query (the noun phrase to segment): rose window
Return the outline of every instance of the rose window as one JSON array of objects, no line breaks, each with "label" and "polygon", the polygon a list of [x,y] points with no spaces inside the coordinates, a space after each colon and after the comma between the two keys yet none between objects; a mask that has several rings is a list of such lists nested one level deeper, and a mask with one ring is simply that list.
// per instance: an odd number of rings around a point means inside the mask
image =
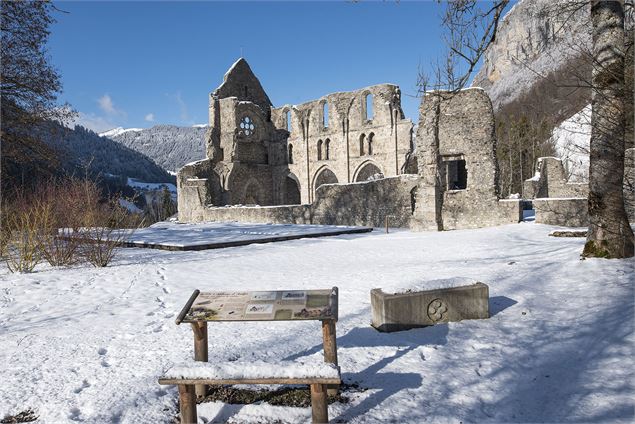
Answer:
[{"label": "rose window", "polygon": [[253,122],[250,117],[246,116],[242,120],[240,124],[241,131],[244,135],[249,136],[254,133],[255,126]]}]

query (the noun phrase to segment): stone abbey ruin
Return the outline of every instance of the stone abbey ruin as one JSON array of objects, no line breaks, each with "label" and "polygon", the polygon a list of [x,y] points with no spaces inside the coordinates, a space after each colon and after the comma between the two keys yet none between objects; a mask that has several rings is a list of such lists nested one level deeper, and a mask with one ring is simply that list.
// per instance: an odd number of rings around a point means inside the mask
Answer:
[{"label": "stone abbey ruin", "polygon": [[[453,94],[439,92],[427,93],[422,101],[415,143],[414,124],[402,114],[400,87],[390,84],[381,84],[350,92],[338,92],[298,105],[274,106],[246,61],[241,57],[225,74],[223,83],[209,95],[209,126],[205,138],[207,158],[185,165],[177,174],[179,217],[180,222],[224,221],[381,226],[388,220],[390,226],[426,230],[474,228],[520,222],[523,216],[523,201],[519,199],[501,199],[499,195],[494,116],[490,99],[483,89],[472,88]],[[568,184],[557,159],[544,158],[538,163],[541,179],[526,181],[526,198],[551,198],[543,202],[535,200],[538,222],[561,225],[586,225],[586,198],[589,184]]]}]

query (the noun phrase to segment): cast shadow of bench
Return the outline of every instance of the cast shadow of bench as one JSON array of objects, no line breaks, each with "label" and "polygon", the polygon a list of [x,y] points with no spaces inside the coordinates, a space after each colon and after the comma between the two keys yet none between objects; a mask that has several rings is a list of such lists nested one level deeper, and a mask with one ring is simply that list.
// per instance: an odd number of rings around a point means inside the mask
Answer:
[{"label": "cast shadow of bench", "polygon": [[[343,411],[340,415],[333,418],[332,422],[346,422],[365,413],[395,394],[405,389],[420,387],[423,377],[418,373],[379,372],[385,367],[416,349],[425,346],[443,345],[447,344],[448,324],[439,324],[434,326],[391,333],[382,333],[371,327],[356,327],[337,339],[338,351],[350,348],[365,348],[369,349],[391,347],[397,348],[393,355],[384,357],[360,372],[348,372],[343,368],[342,373],[342,381],[349,384],[358,382],[363,389],[379,389],[359,403]],[[293,360],[322,351],[321,344],[283,359],[288,360]]]}]

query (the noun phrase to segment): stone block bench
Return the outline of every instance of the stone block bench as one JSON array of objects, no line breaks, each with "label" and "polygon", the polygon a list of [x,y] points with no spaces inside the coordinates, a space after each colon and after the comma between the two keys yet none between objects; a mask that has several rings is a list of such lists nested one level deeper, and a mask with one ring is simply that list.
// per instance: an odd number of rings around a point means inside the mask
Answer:
[{"label": "stone block bench", "polygon": [[246,384],[254,385],[283,384],[303,384],[310,385],[312,417],[312,423],[328,423],[327,385],[339,385],[341,381],[339,367],[329,363],[314,363],[309,364],[291,361],[282,361],[274,363],[259,361],[245,362],[210,363],[197,361],[174,366],[167,371],[164,376],[159,379],[159,383],[163,385],[178,385],[179,395],[181,423],[197,423],[197,417],[195,385],[223,385]]},{"label": "stone block bench", "polygon": [[427,281],[409,288],[397,289],[371,289],[372,326],[383,332],[392,332],[433,325],[453,321],[458,321],[466,319],[484,319],[489,318],[489,290],[486,284],[463,278]]}]

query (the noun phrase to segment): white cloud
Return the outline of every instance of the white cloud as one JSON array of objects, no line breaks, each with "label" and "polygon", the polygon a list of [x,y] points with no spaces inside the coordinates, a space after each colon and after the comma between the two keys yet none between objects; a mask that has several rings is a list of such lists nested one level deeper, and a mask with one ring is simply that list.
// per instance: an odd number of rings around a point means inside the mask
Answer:
[{"label": "white cloud", "polygon": [[150,113],[146,115],[144,119],[149,122],[154,122],[155,118],[153,113]]},{"label": "white cloud", "polygon": [[112,98],[107,94],[105,94],[97,100],[99,106],[105,113],[110,114],[116,114],[116,110],[113,103]]},{"label": "white cloud", "polygon": [[175,101],[179,108],[179,118],[182,124],[191,125],[195,124],[196,120],[196,116],[190,116],[187,105],[182,97],[182,92],[179,90],[174,93],[175,94],[169,93],[165,93],[166,97],[175,100]]},{"label": "white cloud", "polygon": [[113,128],[118,127],[110,118],[96,115],[92,113],[87,114],[78,111],[78,115],[72,124],[75,125],[80,125],[97,133],[104,132]]},{"label": "white cloud", "polygon": [[126,112],[116,107],[114,102],[109,94],[106,93],[97,100],[100,109],[108,115],[111,116],[116,116],[125,117],[127,116]]},{"label": "white cloud", "polygon": [[181,91],[177,91],[175,97],[180,109],[180,119],[185,122],[190,121],[187,106],[183,100],[181,95]]}]

